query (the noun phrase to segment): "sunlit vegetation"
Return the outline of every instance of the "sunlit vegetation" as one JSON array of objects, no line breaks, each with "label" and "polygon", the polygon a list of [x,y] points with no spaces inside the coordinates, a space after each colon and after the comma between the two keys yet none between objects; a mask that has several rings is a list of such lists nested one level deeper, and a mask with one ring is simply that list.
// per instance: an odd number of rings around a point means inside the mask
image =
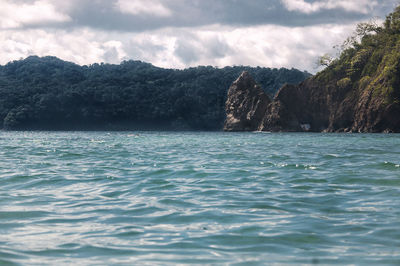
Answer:
[{"label": "sunlit vegetation", "polygon": [[380,97],[384,98],[386,104],[399,102],[400,95],[400,5],[392,13],[388,15],[383,25],[379,26],[376,22],[360,23],[353,34],[341,45],[338,59],[332,58],[327,55],[322,56],[319,60],[319,65],[325,65],[328,67],[316,75],[315,79],[321,84],[335,84],[339,87],[350,87],[357,91],[372,90],[373,97]]}]

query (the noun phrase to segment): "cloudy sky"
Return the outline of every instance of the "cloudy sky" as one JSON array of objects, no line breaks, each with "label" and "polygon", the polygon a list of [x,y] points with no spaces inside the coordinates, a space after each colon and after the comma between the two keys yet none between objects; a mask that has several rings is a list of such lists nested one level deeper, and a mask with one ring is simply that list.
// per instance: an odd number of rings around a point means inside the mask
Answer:
[{"label": "cloudy sky", "polygon": [[0,0],[0,64],[32,55],[51,55],[83,65],[97,62],[118,63],[123,60],[142,60],[161,67],[180,68],[201,65],[223,66],[230,65],[241,65],[296,68],[316,72],[315,63],[318,56],[328,52],[333,53],[332,46],[339,44],[350,34],[358,22],[367,21],[374,17],[384,18],[399,2],[398,0]]}]

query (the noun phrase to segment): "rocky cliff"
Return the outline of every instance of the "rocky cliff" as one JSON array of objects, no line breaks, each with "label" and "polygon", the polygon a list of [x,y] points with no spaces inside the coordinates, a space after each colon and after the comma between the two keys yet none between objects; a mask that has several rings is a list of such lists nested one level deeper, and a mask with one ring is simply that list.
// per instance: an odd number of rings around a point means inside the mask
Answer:
[{"label": "rocky cliff", "polygon": [[266,94],[250,75],[249,73],[245,71],[240,76],[231,86],[228,91],[228,95],[226,103],[226,109],[227,115],[224,126],[224,131],[253,131],[257,130],[265,114],[267,106],[271,102],[269,98]]},{"label": "rocky cliff", "polygon": [[383,27],[377,27],[371,32],[362,36],[361,41],[344,50],[339,58],[335,60],[324,70],[296,86],[286,85],[279,90],[272,101],[253,82],[250,76],[245,73],[230,87],[226,104],[227,117],[224,130],[229,131],[257,130],[266,131],[358,132],[400,132],[400,6],[394,12],[389,15]]}]

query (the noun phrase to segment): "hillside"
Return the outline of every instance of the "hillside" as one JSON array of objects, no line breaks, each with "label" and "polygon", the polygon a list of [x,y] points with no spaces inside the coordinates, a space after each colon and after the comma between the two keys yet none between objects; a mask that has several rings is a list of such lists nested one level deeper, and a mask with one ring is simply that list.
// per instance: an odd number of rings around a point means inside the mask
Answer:
[{"label": "hillside", "polygon": [[[225,130],[295,131],[332,132],[400,132],[400,6],[393,13],[389,15],[382,26],[365,23],[359,25],[356,31],[357,35],[350,39],[350,44],[341,53],[340,57],[336,59],[324,70],[298,85],[286,85],[280,89],[273,99],[261,100],[261,96],[249,93],[253,99],[246,99],[246,102],[261,102],[257,108],[265,110],[264,114],[256,116],[250,124],[242,113],[252,114],[255,107],[250,105],[244,106],[237,96],[242,94],[243,88],[238,89],[237,84],[250,83],[248,75],[243,75],[233,84],[229,93],[231,97],[227,100],[226,109],[229,119],[225,124]],[[249,86],[248,90],[254,91],[254,86]]]},{"label": "hillside", "polygon": [[88,66],[81,66],[52,57],[41,57],[32,56],[22,60],[14,61],[0,67],[0,128],[15,130],[88,130],[151,129],[220,130],[225,118],[224,105],[228,88],[232,81],[244,70],[249,71],[270,95],[274,94],[284,83],[298,83],[310,75],[297,70],[241,67],[227,67],[220,69],[212,67],[199,67],[182,70],[164,69],[138,61],[125,61],[119,65],[95,64]]}]

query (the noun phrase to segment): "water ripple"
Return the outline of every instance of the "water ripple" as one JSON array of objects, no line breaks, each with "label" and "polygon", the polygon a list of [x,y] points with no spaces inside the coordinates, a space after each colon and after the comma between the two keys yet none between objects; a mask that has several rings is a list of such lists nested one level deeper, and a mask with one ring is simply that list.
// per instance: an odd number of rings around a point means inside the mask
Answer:
[{"label": "water ripple", "polygon": [[207,133],[123,132],[0,132],[0,265],[27,264],[31,265],[110,264],[172,265],[179,264],[287,264],[400,264],[400,258],[400,166],[400,135],[311,134]]}]

